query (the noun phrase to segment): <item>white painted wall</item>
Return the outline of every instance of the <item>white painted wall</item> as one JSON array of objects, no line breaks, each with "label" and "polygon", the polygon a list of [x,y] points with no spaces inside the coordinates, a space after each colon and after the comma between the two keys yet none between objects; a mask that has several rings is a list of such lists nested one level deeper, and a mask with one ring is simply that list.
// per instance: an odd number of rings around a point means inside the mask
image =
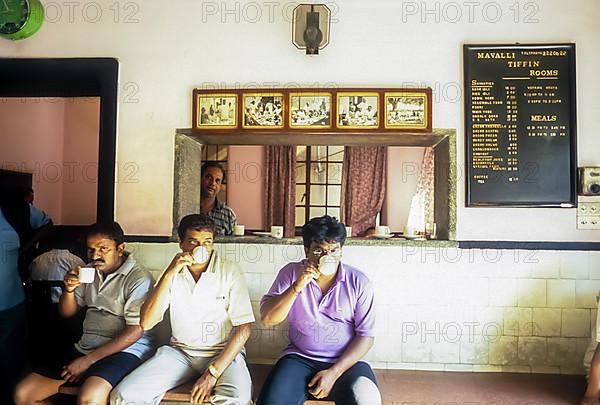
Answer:
[{"label": "white painted wall", "polygon": [[[377,86],[428,85],[434,89],[434,127],[458,128],[459,163],[464,160],[462,95],[456,93],[462,88],[462,43],[559,42],[577,42],[578,90],[579,165],[599,164],[600,145],[598,116],[600,79],[596,72],[600,62],[600,49],[596,43],[600,34],[600,3],[596,0],[525,2],[503,0],[477,2],[470,9],[461,2],[357,0],[330,3],[335,10],[330,45],[315,57],[308,57],[293,47],[290,41],[291,24],[282,14],[290,15],[294,2],[217,2],[186,0],[170,3],[154,1],[122,2],[77,1],[71,14],[67,2],[47,2],[47,21],[36,36],[20,42],[0,41],[0,54],[5,57],[49,57],[116,56],[121,64],[119,111],[118,166],[121,174],[116,186],[116,216],[129,234],[170,234],[172,211],[174,128],[191,126],[191,91],[193,87],[210,86],[217,83],[241,87],[278,85],[291,87],[297,83],[304,85]],[[464,209],[464,179],[461,175],[458,184],[458,239],[557,240],[600,240],[600,233],[595,231],[576,231],[574,209]],[[140,167],[132,181],[124,182],[128,162]]]}]

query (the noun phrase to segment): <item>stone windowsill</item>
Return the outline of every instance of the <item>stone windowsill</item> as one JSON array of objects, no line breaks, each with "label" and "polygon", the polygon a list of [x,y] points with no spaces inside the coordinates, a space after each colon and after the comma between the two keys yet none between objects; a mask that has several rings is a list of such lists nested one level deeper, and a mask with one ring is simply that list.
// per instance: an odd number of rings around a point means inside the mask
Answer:
[{"label": "stone windowsill", "polygon": [[[353,237],[346,239],[345,246],[412,246],[435,247],[458,247],[458,241],[442,240],[407,240],[400,237],[394,237],[387,239]],[[215,238],[215,242],[219,244],[239,243],[240,244],[266,244],[289,245],[302,245],[302,237],[285,238],[279,239],[268,236],[247,235],[245,236],[219,236]]]}]

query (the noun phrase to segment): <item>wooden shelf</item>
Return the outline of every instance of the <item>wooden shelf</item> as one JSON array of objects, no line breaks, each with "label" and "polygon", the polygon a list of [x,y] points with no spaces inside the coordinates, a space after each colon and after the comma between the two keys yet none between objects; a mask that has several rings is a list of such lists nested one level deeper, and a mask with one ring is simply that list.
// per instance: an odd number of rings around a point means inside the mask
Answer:
[{"label": "wooden shelf", "polygon": [[190,128],[177,129],[176,133],[188,136],[205,145],[331,145],[362,146],[369,145],[425,147],[434,146],[456,131],[452,129],[435,129],[431,132],[425,133],[415,133],[380,131],[358,131],[354,132],[346,131],[341,132],[309,131],[254,131],[242,130],[234,132],[230,131],[194,131]]}]

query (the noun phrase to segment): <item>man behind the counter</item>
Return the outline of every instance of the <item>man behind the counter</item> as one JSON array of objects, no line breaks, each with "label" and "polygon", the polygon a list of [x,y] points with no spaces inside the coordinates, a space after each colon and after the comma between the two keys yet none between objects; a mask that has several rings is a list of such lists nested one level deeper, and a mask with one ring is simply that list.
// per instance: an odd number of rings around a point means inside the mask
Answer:
[{"label": "man behind the counter", "polygon": [[201,169],[201,205],[200,210],[202,214],[205,214],[212,218],[216,225],[216,230],[215,234],[220,235],[232,235],[233,228],[236,223],[236,216],[233,210],[222,202],[218,200],[217,196],[221,189],[225,176],[225,171],[219,163],[213,162],[205,162]]}]

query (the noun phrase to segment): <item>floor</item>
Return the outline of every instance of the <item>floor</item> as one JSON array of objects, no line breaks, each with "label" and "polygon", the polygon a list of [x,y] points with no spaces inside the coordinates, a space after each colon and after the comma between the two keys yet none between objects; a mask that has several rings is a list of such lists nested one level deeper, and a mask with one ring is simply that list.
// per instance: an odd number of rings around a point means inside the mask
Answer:
[{"label": "floor", "polygon": [[[384,405],[547,405],[578,404],[585,389],[585,380],[584,376],[535,374],[495,373],[437,372],[392,370],[375,370]],[[250,365],[253,381],[256,387],[260,387],[266,378],[268,366]],[[182,404],[183,402],[162,401],[162,404]]]},{"label": "floor", "polygon": [[413,371],[395,371],[375,370],[383,397],[384,404],[447,405],[539,405],[578,404],[585,389],[585,378],[582,376],[531,374],[489,373],[435,372]]}]

